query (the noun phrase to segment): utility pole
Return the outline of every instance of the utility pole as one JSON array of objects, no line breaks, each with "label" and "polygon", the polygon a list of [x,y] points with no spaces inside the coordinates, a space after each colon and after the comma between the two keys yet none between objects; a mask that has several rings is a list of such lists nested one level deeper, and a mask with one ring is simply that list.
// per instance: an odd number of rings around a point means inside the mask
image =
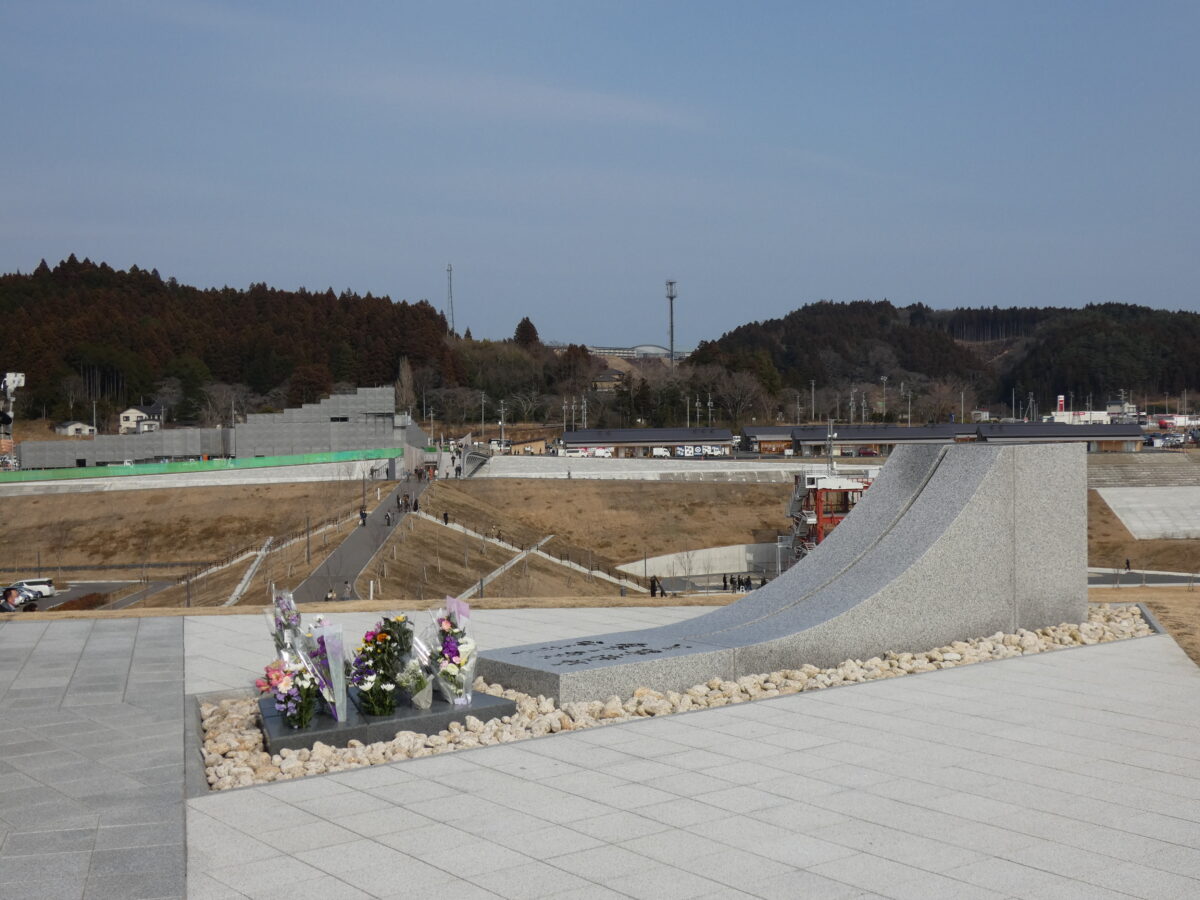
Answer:
[{"label": "utility pole", "polygon": [[854,397],[856,390],[851,388],[850,392],[849,415],[849,424],[853,426],[854,414]]},{"label": "utility pole", "polygon": [[815,404],[815,379],[810,379],[811,400],[810,417],[815,420],[816,409]]},{"label": "utility pole", "polygon": [[887,409],[887,404],[886,385],[889,377],[885,375],[881,376],[882,394],[882,415],[886,421]]},{"label": "utility pole", "polygon": [[505,446],[504,442],[505,438],[505,401],[501,400],[499,405],[500,409],[500,419],[499,423],[500,427],[500,451],[502,455],[505,451]]},{"label": "utility pole", "polygon": [[713,405],[711,397],[711,392],[708,392],[707,399],[708,421],[708,425],[711,429],[712,425],[712,415]]},{"label": "utility pole", "polygon": [[674,352],[674,319],[673,312],[674,302],[677,296],[675,288],[676,282],[673,280],[666,280],[666,295],[669,306],[669,365],[673,370],[675,361]]},{"label": "utility pole", "polygon": [[480,440],[484,440],[485,422],[485,416],[486,394],[485,392],[481,391],[481,423]]},{"label": "utility pole", "polygon": [[449,329],[452,335],[455,333],[455,327],[452,286],[452,265],[448,263],[447,268],[447,308],[449,323]]},{"label": "utility pole", "polygon": [[584,430],[587,430],[587,398],[585,396],[581,398],[581,406],[582,426]]}]

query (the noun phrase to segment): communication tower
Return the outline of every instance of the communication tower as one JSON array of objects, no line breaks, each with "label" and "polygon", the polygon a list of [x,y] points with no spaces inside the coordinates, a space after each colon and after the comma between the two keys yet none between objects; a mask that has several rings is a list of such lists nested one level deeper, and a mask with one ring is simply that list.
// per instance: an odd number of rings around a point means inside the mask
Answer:
[{"label": "communication tower", "polygon": [[452,265],[448,263],[447,268],[447,311],[449,322],[449,329],[451,334],[455,334],[455,329],[452,286]]},{"label": "communication tower", "polygon": [[666,280],[666,295],[669,306],[669,364],[673,369],[674,365],[674,319],[673,312],[674,302],[677,296],[675,288],[676,282],[673,280]]}]

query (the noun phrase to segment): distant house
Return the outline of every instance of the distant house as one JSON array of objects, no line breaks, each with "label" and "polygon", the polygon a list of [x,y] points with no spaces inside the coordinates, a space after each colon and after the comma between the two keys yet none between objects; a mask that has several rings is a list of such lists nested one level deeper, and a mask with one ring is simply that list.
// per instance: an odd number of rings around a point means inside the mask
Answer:
[{"label": "distant house", "polygon": [[592,389],[597,392],[611,392],[616,390],[621,384],[625,376],[621,371],[611,368],[609,368],[595,376],[592,381]]},{"label": "distant house", "polygon": [[54,428],[55,432],[61,435],[74,436],[95,436],[96,430],[92,425],[79,421],[72,420],[59,423]]},{"label": "distant house", "polygon": [[148,406],[134,406],[125,410],[120,414],[119,433],[124,434],[132,434],[152,432],[160,430],[162,425],[163,409],[161,403]]}]

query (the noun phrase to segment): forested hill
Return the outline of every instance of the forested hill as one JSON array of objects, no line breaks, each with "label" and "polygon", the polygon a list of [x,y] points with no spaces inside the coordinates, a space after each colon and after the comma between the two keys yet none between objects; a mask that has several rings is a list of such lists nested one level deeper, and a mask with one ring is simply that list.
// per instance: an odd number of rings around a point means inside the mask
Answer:
[{"label": "forested hill", "polygon": [[943,420],[970,402],[1002,412],[1019,399],[1046,411],[1056,394],[1074,393],[1079,408],[1089,394],[1096,406],[1123,390],[1152,400],[1200,389],[1200,315],[1109,303],[1080,309],[1038,308],[933,310],[921,304],[898,308],[887,302],[811,303],[774,320],[746,324],[699,346],[686,364],[672,369],[656,361],[636,365],[608,390],[595,389],[608,362],[589,355],[582,344],[556,349],[543,345],[533,322],[524,317],[510,340],[475,340],[450,334],[444,317],[426,301],[410,304],[368,294],[276,290],[257,283],[246,289],[196,289],[137,267],[124,271],[72,257],[51,269],[43,262],[33,273],[0,275],[0,346],[6,371],[26,372],[27,384],[18,394],[19,417],[92,418],[111,427],[119,410],[139,402],[162,402],[169,422],[227,422],[233,409],[238,415],[306,403],[336,389],[395,383],[398,407],[460,425],[496,417],[502,403],[520,421],[556,419],[587,398],[590,423],[603,428],[634,424],[675,425],[690,422],[696,398],[712,399],[719,422],[782,421],[804,416],[845,416],[853,396],[860,416],[892,420],[901,408],[916,421]]},{"label": "forested hill", "polygon": [[1031,392],[1044,399],[1070,391],[1081,398],[1090,393],[1097,404],[1123,391],[1160,395],[1200,387],[1200,315],[1121,304],[1091,305],[1080,309],[1027,307],[933,310],[921,304],[899,308],[886,301],[838,303],[824,301],[801,307],[781,318],[743,325],[712,341],[702,343],[690,359],[695,364],[716,364],[729,369],[769,373],[780,385],[804,389],[813,379],[819,384],[877,383],[882,376],[922,383],[930,380],[953,381],[970,386],[981,402],[988,403]]},{"label": "forested hill", "polygon": [[136,267],[121,271],[72,256],[51,270],[43,261],[31,275],[0,275],[0,347],[7,370],[27,373],[26,404],[61,407],[64,394],[137,403],[142,396],[148,401],[164,378],[177,378],[185,394],[213,382],[243,383],[261,395],[287,384],[290,400],[312,400],[337,381],[357,385],[391,384],[396,377],[399,356],[408,356],[412,364],[453,371],[456,361],[445,344],[446,321],[429,303],[394,303],[386,297],[277,290],[258,283],[247,289],[199,290]]}]

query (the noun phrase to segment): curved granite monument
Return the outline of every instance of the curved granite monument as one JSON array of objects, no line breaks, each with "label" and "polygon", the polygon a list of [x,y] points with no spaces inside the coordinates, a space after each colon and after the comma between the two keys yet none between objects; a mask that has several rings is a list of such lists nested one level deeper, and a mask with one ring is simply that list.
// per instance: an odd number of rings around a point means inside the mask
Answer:
[{"label": "curved granite monument", "polygon": [[500,649],[481,654],[478,671],[487,680],[563,702],[627,695],[638,686],[677,691],[714,676],[727,679],[806,664],[829,666],[848,658],[866,658],[892,650],[922,650],[957,640],[1023,628],[1032,629],[1086,618],[1086,450],[1080,443],[1007,445],[975,443],[945,446],[900,445],[852,513],[811,554],[779,578],[731,605],[672,626]]}]

